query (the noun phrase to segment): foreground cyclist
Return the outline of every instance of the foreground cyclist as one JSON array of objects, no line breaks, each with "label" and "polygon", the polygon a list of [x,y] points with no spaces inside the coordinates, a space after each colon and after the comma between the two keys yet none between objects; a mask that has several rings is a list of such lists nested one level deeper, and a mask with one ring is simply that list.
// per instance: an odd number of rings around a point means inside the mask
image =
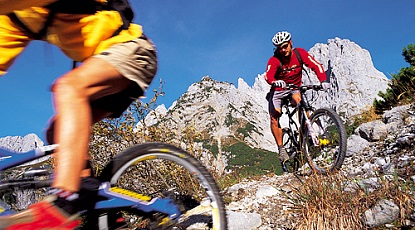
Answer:
[{"label": "foreground cyclist", "polygon": [[[4,75],[15,59],[32,40],[42,40],[57,46],[72,60],[83,63],[57,79],[52,86],[55,113],[48,132],[48,140],[60,145],[55,155],[56,168],[50,196],[45,200],[33,205],[27,211],[0,219],[0,229],[72,229],[79,226],[78,212],[90,205],[89,199],[97,187],[93,180],[81,184],[81,177],[88,176],[86,169],[89,138],[92,124],[107,117],[119,117],[134,99],[142,96],[156,74],[157,61],[155,48],[151,41],[144,36],[141,26],[131,23],[134,14],[127,0],[60,0],[50,3],[54,0],[15,0],[9,1],[1,0],[0,19],[0,75]],[[19,9],[29,6],[40,6],[44,7],[31,7],[12,12],[7,9]],[[15,2],[17,8],[12,8]]]},{"label": "foreground cyclist", "polygon": [[291,103],[296,106],[301,100],[301,96],[299,90],[287,90],[283,88],[288,84],[293,84],[299,86],[302,84],[302,63],[313,70],[321,83],[324,90],[328,89],[330,85],[326,80],[326,75],[322,65],[318,62],[305,50],[301,48],[297,48],[293,49],[293,47],[290,32],[283,31],[275,34],[272,40],[273,43],[276,48],[273,55],[268,61],[266,70],[265,79],[271,86],[271,90],[267,96],[268,102],[268,107],[271,121],[270,123],[271,131],[278,146],[279,158],[282,163],[290,158],[289,157],[282,143],[282,131],[279,122],[282,112],[281,108],[283,99],[287,97],[291,97]]}]

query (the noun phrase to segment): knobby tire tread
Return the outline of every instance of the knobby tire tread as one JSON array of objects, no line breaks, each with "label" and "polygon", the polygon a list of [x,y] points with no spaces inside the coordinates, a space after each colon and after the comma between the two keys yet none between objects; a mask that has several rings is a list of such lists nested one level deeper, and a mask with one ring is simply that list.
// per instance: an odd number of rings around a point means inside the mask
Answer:
[{"label": "knobby tire tread", "polygon": [[160,153],[166,153],[176,156],[175,160],[177,164],[182,165],[181,163],[185,162],[189,163],[195,167],[203,176],[211,188],[211,192],[213,193],[217,203],[220,214],[220,225],[222,226],[221,230],[227,230],[227,220],[224,202],[219,189],[216,182],[212,176],[202,164],[194,157],[185,151],[179,148],[169,144],[163,143],[146,143],[130,147],[115,157],[113,159],[101,173],[100,178],[103,181],[109,181],[116,172],[126,164],[133,159],[144,155],[148,155]]},{"label": "knobby tire tread", "polygon": [[[339,131],[340,147],[340,151],[338,151],[337,157],[336,157],[334,165],[330,168],[329,172],[337,170],[341,168],[344,161],[346,155],[347,145],[347,140],[346,131],[342,121],[340,117],[333,109],[329,108],[321,108],[316,110],[315,110],[311,117],[310,118],[311,123],[313,123],[314,119],[322,114],[326,114],[331,118],[338,129]],[[306,150],[305,146],[307,142],[308,134],[308,130],[306,130],[306,135],[304,135],[303,148],[303,150]],[[307,151],[304,151],[307,159],[309,161],[310,167],[313,163],[312,160]],[[322,174],[328,173],[328,172],[324,170],[325,171],[319,171],[319,173],[324,173]]]}]

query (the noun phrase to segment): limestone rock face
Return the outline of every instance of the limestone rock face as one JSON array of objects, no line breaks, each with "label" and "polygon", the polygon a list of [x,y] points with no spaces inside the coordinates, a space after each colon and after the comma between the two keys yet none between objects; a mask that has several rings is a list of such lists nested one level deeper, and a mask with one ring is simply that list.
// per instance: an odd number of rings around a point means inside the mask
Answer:
[{"label": "limestone rock face", "polygon": [[35,134],[27,134],[27,135],[23,137],[19,136],[9,136],[1,138],[0,139],[0,147],[1,147],[18,152],[24,152],[40,147],[44,145],[44,142]]},{"label": "limestone rock face", "polygon": [[[270,88],[262,73],[257,75],[252,86],[248,85],[244,79],[239,78],[236,87],[233,83],[219,81],[206,76],[199,81],[192,84],[184,94],[167,109],[162,105],[155,111],[159,117],[163,117],[162,123],[171,129],[176,131],[178,135],[189,126],[206,135],[201,139],[213,139],[218,146],[224,146],[230,139],[243,142],[254,148],[276,151],[275,141],[270,131],[269,125],[268,103],[265,98]],[[319,91],[313,103],[314,108],[329,107],[337,111],[344,120],[363,111],[372,104],[379,91],[385,91],[389,81],[384,74],[377,70],[374,66],[369,52],[350,40],[335,38],[328,40],[328,44],[317,44],[309,50],[310,54],[328,70],[331,86],[330,90],[326,92]],[[307,68],[303,75],[304,84],[320,84],[314,73]],[[287,119],[281,117],[281,126],[287,126]],[[148,119],[152,123],[157,123],[153,113]],[[315,96],[310,93],[307,97]]]},{"label": "limestone rock face", "polygon": [[[331,80],[331,87],[326,96],[321,98],[318,102],[321,106],[326,106],[334,108],[340,114],[344,117],[348,117],[357,114],[363,110],[368,106],[372,105],[373,101],[377,96],[379,91],[385,92],[388,86],[389,80],[385,75],[374,67],[369,51],[362,48],[351,40],[336,38],[328,40],[328,44],[317,44],[313,47],[309,51],[312,56],[323,65],[326,70],[331,66],[330,82]],[[309,82],[308,77],[304,76],[304,82]],[[315,82],[316,77],[311,77]]]}]

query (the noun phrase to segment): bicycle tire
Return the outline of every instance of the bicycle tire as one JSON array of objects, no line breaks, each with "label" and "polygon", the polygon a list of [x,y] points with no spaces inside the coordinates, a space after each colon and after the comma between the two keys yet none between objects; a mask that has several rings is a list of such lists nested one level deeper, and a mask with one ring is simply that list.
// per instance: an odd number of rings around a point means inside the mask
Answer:
[{"label": "bicycle tire", "polygon": [[311,126],[315,132],[319,141],[319,145],[315,147],[308,130],[306,130],[303,141],[303,152],[307,159],[309,166],[317,172],[325,174],[336,170],[340,169],[346,156],[347,142],[347,138],[345,128],[340,117],[333,109],[327,108],[321,108],[316,110],[310,118]]},{"label": "bicycle tire", "polygon": [[[162,226],[160,222],[163,217],[160,213],[152,214],[146,219],[136,216],[136,214],[130,210],[117,210],[99,214],[101,219],[96,221],[103,226],[97,229],[117,229],[121,228],[134,229],[186,229],[195,225],[197,229],[214,229],[223,230],[227,229],[227,221],[224,203],[218,187],[214,179],[204,166],[195,158],[183,150],[172,145],[161,143],[147,143],[128,148],[113,159],[103,171],[100,176],[101,181],[109,181],[111,186],[115,186],[148,196],[153,197],[169,197],[174,199],[184,212],[178,221],[170,226]],[[193,216],[188,214],[203,206],[204,210],[210,213],[198,213]],[[118,223],[117,220],[121,214],[125,220],[123,223]],[[205,206],[200,205],[203,202]],[[136,218],[134,222],[132,218]]]},{"label": "bicycle tire", "polygon": [[295,144],[294,136],[292,132],[289,128],[283,128],[282,131],[282,139],[284,148],[285,148],[290,159],[284,162],[282,162],[283,171],[290,173],[296,172],[298,169],[300,164],[297,157],[299,153],[298,148]]}]

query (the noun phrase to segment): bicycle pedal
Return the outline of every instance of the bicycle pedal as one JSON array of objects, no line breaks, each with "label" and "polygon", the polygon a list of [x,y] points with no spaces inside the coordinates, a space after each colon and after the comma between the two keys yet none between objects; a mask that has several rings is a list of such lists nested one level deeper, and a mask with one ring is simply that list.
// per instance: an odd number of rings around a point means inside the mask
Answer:
[{"label": "bicycle pedal", "polygon": [[115,193],[130,197],[140,200],[145,201],[150,201],[151,199],[151,197],[141,194],[137,193],[133,191],[117,187],[112,187],[108,190],[110,191],[114,193]]}]

